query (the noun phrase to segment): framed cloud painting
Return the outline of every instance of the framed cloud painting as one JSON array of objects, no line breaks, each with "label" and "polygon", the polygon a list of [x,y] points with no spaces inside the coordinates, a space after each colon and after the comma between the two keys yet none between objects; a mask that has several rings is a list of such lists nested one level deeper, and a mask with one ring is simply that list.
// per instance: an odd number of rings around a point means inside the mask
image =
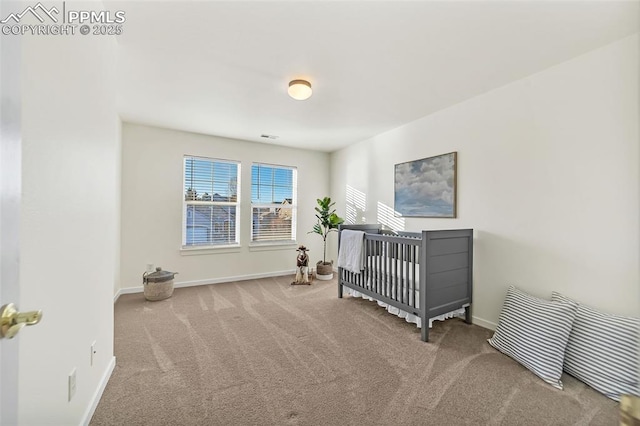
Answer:
[{"label": "framed cloud painting", "polygon": [[456,218],[456,169],[457,152],[453,152],[436,156],[395,165],[394,209],[396,213],[404,217],[433,217]]}]

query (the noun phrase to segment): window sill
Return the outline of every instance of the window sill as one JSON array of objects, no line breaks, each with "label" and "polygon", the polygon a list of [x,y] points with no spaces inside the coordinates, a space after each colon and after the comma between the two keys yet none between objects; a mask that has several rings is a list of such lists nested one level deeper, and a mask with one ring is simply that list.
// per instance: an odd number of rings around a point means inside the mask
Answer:
[{"label": "window sill", "polygon": [[181,256],[201,255],[215,254],[230,253],[241,253],[241,246],[238,244],[234,245],[213,246],[191,247],[181,247],[180,252]]},{"label": "window sill", "polygon": [[249,246],[249,251],[262,251],[285,250],[289,250],[296,249],[298,246],[297,242],[293,241],[287,241],[283,242],[272,242],[250,243]]}]

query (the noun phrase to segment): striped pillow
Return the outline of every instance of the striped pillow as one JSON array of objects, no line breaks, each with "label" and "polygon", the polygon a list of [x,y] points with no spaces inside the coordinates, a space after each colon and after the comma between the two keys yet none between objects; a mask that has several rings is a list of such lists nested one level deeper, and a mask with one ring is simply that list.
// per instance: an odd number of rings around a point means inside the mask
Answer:
[{"label": "striped pillow", "polygon": [[546,382],[559,389],[564,389],[561,380],[564,355],[577,308],[577,304],[570,302],[554,302],[536,298],[510,286],[499,318],[499,322],[493,337],[487,341],[495,348],[514,359]]},{"label": "striped pillow", "polygon": [[[573,327],[565,353],[564,370],[571,375],[612,399],[619,401],[622,394],[639,394],[639,379],[638,374],[640,319],[603,313],[584,305],[579,304]],[[556,292],[552,292],[552,301],[573,301]]]}]

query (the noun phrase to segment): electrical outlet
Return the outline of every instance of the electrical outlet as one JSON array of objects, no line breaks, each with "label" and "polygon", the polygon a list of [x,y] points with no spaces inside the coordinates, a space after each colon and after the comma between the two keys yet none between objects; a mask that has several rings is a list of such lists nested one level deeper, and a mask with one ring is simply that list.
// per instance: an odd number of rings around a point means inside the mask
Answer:
[{"label": "electrical outlet", "polygon": [[76,369],[74,368],[69,375],[68,380],[68,400],[71,401],[76,392]]},{"label": "electrical outlet", "polygon": [[96,346],[96,341],[93,341],[90,348],[90,366],[93,366],[97,351]]}]

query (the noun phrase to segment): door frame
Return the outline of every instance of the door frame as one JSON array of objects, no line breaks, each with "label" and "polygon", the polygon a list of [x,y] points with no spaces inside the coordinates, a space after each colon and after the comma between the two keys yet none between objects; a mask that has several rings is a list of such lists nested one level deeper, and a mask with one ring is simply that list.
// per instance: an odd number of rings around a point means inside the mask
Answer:
[{"label": "door frame", "polygon": [[[20,288],[19,281],[20,257],[19,244],[19,227],[21,196],[21,142],[22,138],[21,119],[22,106],[21,101],[21,36],[13,35],[0,35],[0,42],[0,306],[9,303],[14,303],[19,306]],[[18,424],[19,337],[12,339],[0,339],[0,425]],[[8,15],[11,2],[2,1],[0,5],[0,17]]]}]

